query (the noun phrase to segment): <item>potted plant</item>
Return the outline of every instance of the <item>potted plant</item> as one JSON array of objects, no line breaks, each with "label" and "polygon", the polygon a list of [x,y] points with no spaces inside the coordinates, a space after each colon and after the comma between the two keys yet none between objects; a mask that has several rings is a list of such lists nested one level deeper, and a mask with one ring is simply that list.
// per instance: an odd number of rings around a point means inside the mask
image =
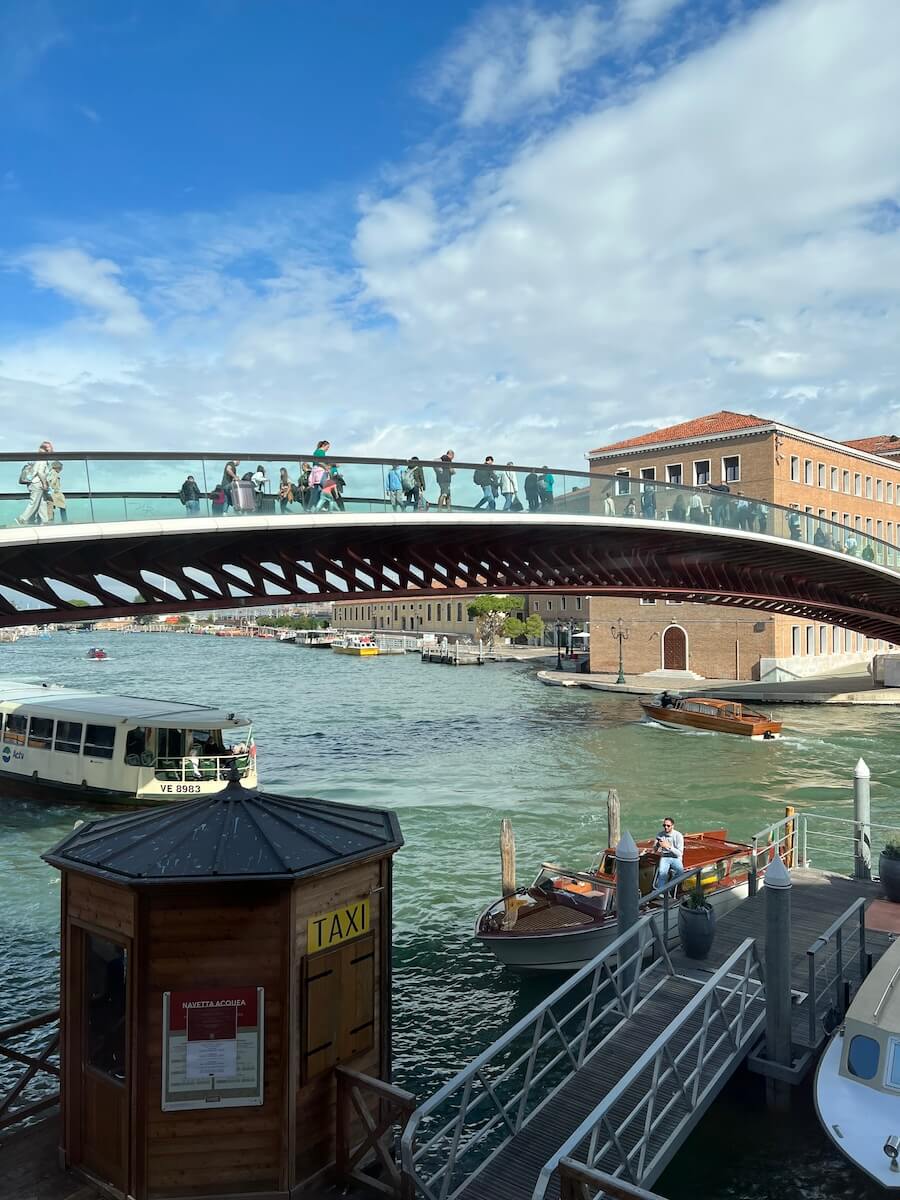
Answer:
[{"label": "potted plant", "polygon": [[900,903],[900,833],[896,833],[888,837],[879,857],[879,875],[884,892],[888,900]]},{"label": "potted plant", "polygon": [[683,897],[678,916],[679,933],[682,947],[688,957],[696,959],[705,959],[711,948],[715,930],[715,914],[698,879],[692,889]]}]

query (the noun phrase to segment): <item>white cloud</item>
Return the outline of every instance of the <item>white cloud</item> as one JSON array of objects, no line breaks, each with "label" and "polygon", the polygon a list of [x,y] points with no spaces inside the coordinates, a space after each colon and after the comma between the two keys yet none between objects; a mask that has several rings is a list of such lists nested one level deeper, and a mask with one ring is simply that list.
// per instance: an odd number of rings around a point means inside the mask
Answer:
[{"label": "white cloud", "polygon": [[50,289],[79,305],[99,315],[101,328],[109,334],[130,336],[147,333],[150,325],[141,311],[139,303],[128,292],[119,281],[121,270],[117,264],[107,258],[93,258],[81,249],[43,246],[33,249],[21,256],[19,262],[27,270],[38,287]]},{"label": "white cloud", "polygon": [[[900,7],[895,0],[781,0],[687,52],[677,31],[664,70],[657,59],[641,85],[630,68],[592,105],[564,103],[575,72],[598,86],[606,67],[573,67],[641,23],[646,39],[669,37],[681,13],[678,4],[632,0],[615,9],[608,25],[574,26],[584,7],[551,17],[543,10],[500,10],[510,39],[480,46],[438,82],[471,119],[436,156],[425,144],[404,164],[385,164],[381,182],[370,179],[352,229],[344,227],[345,197],[278,197],[241,211],[123,219],[25,257],[31,275],[94,316],[0,346],[0,405],[34,441],[48,431],[22,424],[54,407],[56,444],[185,445],[202,428],[206,439],[227,449],[237,441],[307,448],[327,433],[342,452],[484,453],[577,466],[589,446],[726,406],[844,437],[891,430],[896,417],[900,315],[900,149],[894,129],[900,94],[894,47],[900,43]],[[517,138],[499,118],[562,95],[561,113]]]}]

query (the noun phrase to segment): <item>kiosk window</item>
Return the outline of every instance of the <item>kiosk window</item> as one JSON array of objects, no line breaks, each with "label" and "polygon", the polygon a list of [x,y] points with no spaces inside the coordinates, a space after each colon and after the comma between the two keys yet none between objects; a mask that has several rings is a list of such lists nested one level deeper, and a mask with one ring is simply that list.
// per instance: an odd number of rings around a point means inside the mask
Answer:
[{"label": "kiosk window", "polygon": [[8,743],[23,745],[25,744],[26,731],[28,719],[25,715],[14,713],[8,715],[6,723],[6,729],[4,735],[4,741]]},{"label": "kiosk window", "polygon": [[848,1052],[847,1065],[851,1074],[862,1079],[872,1079],[876,1075],[878,1068],[880,1049],[878,1041],[863,1035],[857,1035],[852,1038]]},{"label": "kiosk window", "polygon": [[86,756],[111,759],[113,755],[113,749],[115,738],[115,728],[110,726],[88,724],[86,728],[84,750]]},{"label": "kiosk window", "polygon": [[57,721],[54,749],[59,752],[77,754],[80,753],[83,728],[81,723],[65,721]]},{"label": "kiosk window", "polygon": [[85,933],[85,956],[86,1058],[88,1065],[118,1080],[124,1080],[126,1060],[126,990],[127,954],[124,947],[93,934]]},{"label": "kiosk window", "polygon": [[304,959],[303,1049],[303,1076],[306,1081],[340,1063],[359,1056],[374,1046],[374,935],[370,933],[331,950],[325,950]]},{"label": "kiosk window", "polygon": [[53,719],[31,717],[27,742],[29,747],[45,749],[51,749],[53,734]]}]

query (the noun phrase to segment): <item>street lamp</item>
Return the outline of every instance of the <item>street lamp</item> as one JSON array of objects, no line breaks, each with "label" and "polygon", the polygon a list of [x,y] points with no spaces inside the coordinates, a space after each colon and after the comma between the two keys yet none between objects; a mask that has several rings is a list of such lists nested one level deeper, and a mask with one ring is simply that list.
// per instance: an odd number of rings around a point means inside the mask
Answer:
[{"label": "street lamp", "polygon": [[615,624],[611,626],[611,636],[618,641],[619,654],[618,675],[615,682],[618,684],[626,684],[623,666],[623,642],[629,638],[629,632],[625,627],[624,620],[620,617]]},{"label": "street lamp", "polygon": [[572,617],[567,622],[568,626],[567,635],[568,639],[567,656],[570,660],[574,658],[574,637],[576,621]]},{"label": "street lamp", "polygon": [[563,667],[561,649],[561,639],[563,623],[559,618],[555,621],[556,636],[557,658],[557,663],[556,667],[557,671],[563,671]]}]

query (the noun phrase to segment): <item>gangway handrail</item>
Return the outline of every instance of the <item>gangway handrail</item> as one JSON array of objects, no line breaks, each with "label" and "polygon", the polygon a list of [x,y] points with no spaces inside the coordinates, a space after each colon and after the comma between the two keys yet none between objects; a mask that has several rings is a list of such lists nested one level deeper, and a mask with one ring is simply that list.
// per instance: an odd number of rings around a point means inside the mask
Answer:
[{"label": "gangway handrail", "polygon": [[[614,1014],[622,1020],[631,1015],[637,1005],[642,983],[662,965],[663,978],[674,975],[674,968],[653,916],[648,914],[603,948],[600,953],[530,1011],[416,1109],[402,1131],[401,1150],[404,1171],[429,1200],[446,1200],[460,1189],[451,1187],[459,1160],[483,1143],[502,1124],[508,1131],[503,1143],[525,1126],[562,1086],[603,1044],[603,1040],[590,1047],[590,1037]],[[458,1109],[419,1145],[418,1136],[422,1122],[458,1094],[462,1094]],[[526,1034],[526,1047],[491,1080],[486,1074],[490,1065]],[[529,1108],[538,1086],[563,1063],[565,1074]],[[424,1177],[418,1166],[428,1152],[441,1147],[441,1165]],[[583,983],[591,984],[566,1013],[554,1016],[553,1007],[572,993],[578,996]],[[524,1067],[524,1078],[510,1097],[500,1095],[499,1088]],[[487,1114],[478,1118],[483,1122],[464,1140],[463,1133],[475,1111],[487,1107]],[[582,1017],[578,1027],[569,1037],[563,1029],[577,1016]],[[538,1063],[539,1054],[550,1045],[550,1061]],[[500,1147],[496,1147],[474,1170],[481,1170]],[[645,960],[650,945],[657,951],[652,960]],[[604,1000],[597,997],[608,989],[610,993]]]},{"label": "gangway handrail", "polygon": [[[860,981],[867,975],[868,967],[865,916],[867,902],[864,897],[859,897],[823,931],[807,949],[808,977],[808,991],[805,1003],[808,1007],[808,1043],[810,1048],[816,1048],[821,1040],[819,1026],[818,1003],[827,996],[829,989],[834,988],[833,1007],[839,1018],[843,1018],[846,1009],[844,939],[844,928],[852,921],[856,920],[858,928],[858,976]],[[823,969],[827,974],[820,988],[818,977]],[[832,943],[834,948],[823,961],[822,955]],[[829,973],[829,968],[834,965],[833,978]]]},{"label": "gangway handrail", "polygon": [[[613,1144],[623,1158],[611,1175],[626,1172],[637,1186],[659,1167],[676,1134],[703,1102],[722,1072],[721,1067],[701,1093],[700,1079],[703,1067],[727,1037],[732,1046],[729,1062],[736,1062],[751,1048],[765,1016],[764,1002],[753,1020],[744,1021],[748,1008],[764,994],[765,986],[756,941],[747,937],[690,1000],[606,1095],[544,1165],[532,1194],[532,1200],[543,1200],[554,1173],[563,1158],[576,1159],[578,1147],[590,1137],[586,1166],[596,1168],[603,1153]],[[654,1065],[652,1086],[619,1122],[598,1154],[599,1128],[613,1108],[650,1066]],[[653,1110],[656,1100],[664,1101],[658,1117],[665,1117],[679,1096],[686,1102],[689,1111],[648,1164],[647,1153],[653,1127]],[[702,1007],[706,1009],[701,1025],[676,1055],[670,1049],[676,1035]],[[626,1152],[619,1135],[646,1106],[642,1133],[632,1152]],[[709,1044],[713,999],[724,1022],[724,1028],[715,1041]],[[698,1043],[697,1061],[684,1080],[679,1075],[679,1064]],[[718,995],[741,962],[744,968],[722,1001]],[[726,1020],[725,1005],[739,994],[739,1007],[732,1021]],[[666,1100],[665,1082],[674,1073],[676,1086],[674,1096]],[[638,1154],[638,1170],[633,1169],[631,1159]],[[751,989],[752,970],[755,966],[756,976]],[[665,1058],[669,1064],[660,1068]],[[732,1032],[737,1024],[737,1036]]]}]

